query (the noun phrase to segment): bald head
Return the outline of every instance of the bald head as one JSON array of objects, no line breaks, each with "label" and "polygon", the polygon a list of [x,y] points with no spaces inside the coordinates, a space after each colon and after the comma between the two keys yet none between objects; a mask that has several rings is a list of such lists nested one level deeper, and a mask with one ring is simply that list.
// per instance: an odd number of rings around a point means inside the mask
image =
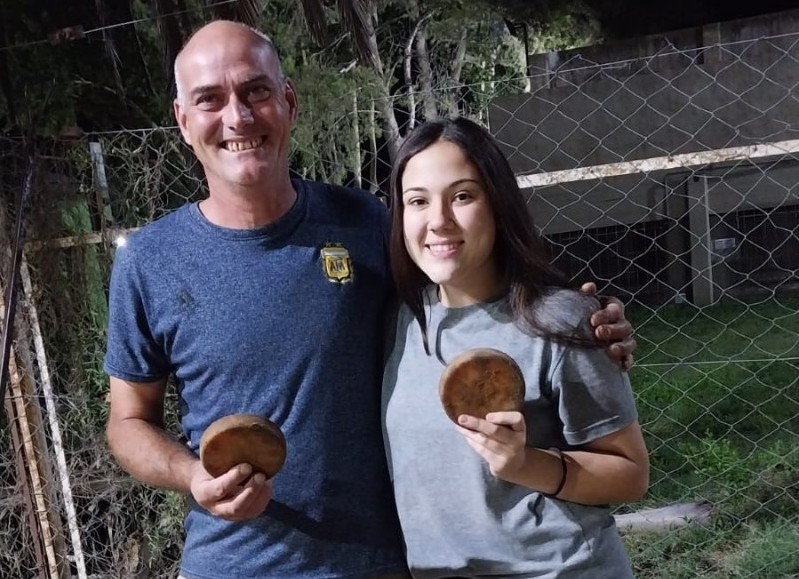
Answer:
[{"label": "bald head", "polygon": [[235,39],[250,41],[254,47],[259,47],[272,53],[281,79],[285,77],[276,49],[270,37],[262,32],[253,28],[238,22],[223,20],[216,20],[205,25],[193,33],[176,57],[174,65],[174,76],[176,88],[176,99],[183,104],[185,95],[185,88],[182,75],[182,67],[184,62],[190,59],[200,51],[216,45],[222,45]]}]

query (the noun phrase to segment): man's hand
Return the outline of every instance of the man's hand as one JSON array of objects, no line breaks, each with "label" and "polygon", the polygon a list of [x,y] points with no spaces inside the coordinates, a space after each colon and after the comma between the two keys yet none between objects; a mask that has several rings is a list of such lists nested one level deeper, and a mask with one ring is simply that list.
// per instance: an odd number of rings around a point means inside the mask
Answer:
[{"label": "man's hand", "polygon": [[247,464],[241,464],[232,468],[226,473],[216,478],[207,473],[198,459],[191,481],[191,492],[196,501],[211,514],[229,521],[243,521],[255,518],[263,512],[271,499],[273,490],[271,481],[266,479],[265,475],[261,473],[252,474],[252,467]]},{"label": "man's hand", "polygon": [[[633,329],[626,317],[623,303],[615,297],[598,297],[601,308],[591,316],[590,322],[595,331],[596,339],[606,342],[610,342],[606,349],[609,355],[625,370],[629,370],[633,364],[633,353],[638,345],[633,337]],[[587,282],[582,285],[580,289],[583,294],[593,296],[597,293],[597,286],[592,282]]]},{"label": "man's hand", "polygon": [[467,442],[489,465],[491,473],[497,478],[511,482],[513,478],[521,469],[525,463],[526,425],[523,415],[519,412],[493,412],[487,414],[485,420],[473,416],[463,415],[459,416],[457,429]]}]

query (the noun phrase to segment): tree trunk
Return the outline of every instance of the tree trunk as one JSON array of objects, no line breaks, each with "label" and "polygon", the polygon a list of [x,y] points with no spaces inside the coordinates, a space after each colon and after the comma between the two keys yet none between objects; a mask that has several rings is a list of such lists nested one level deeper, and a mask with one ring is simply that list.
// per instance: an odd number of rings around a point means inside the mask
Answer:
[{"label": "tree trunk", "polygon": [[369,185],[369,191],[374,193],[378,190],[377,173],[377,165],[378,157],[375,120],[375,111],[374,102],[372,102],[369,107],[368,114],[368,127],[369,143],[371,155],[371,159]]},{"label": "tree trunk", "polygon": [[430,13],[422,18],[418,0],[407,0],[408,12],[412,20],[417,22],[412,39],[408,41],[415,40],[416,55],[419,65],[419,80],[420,90],[422,97],[423,113],[425,119],[434,119],[438,114],[436,103],[433,93],[433,80],[432,69],[427,44],[427,39],[425,27],[425,22],[431,15]]},{"label": "tree trunk", "polygon": [[467,47],[468,31],[464,26],[456,50],[455,57],[453,61],[451,72],[451,78],[452,94],[450,104],[450,115],[454,116],[458,114],[457,103],[457,99],[458,95],[455,88],[460,83],[460,79],[465,61]]},{"label": "tree trunk", "polygon": [[425,119],[433,119],[438,116],[438,112],[433,90],[432,73],[426,39],[426,31],[422,26],[416,38],[416,49],[420,70],[420,87],[422,96],[424,115]]},{"label": "tree trunk", "polygon": [[367,45],[370,53],[369,64],[382,82],[378,84],[380,94],[378,98],[379,106],[382,118],[383,132],[389,154],[389,162],[394,163],[401,139],[398,125],[393,108],[393,100],[390,93],[390,79],[386,79],[381,58],[379,53],[375,29],[375,24],[378,18],[377,13],[377,6],[371,1],[368,8],[372,18],[367,19]]},{"label": "tree trunk", "polygon": [[352,147],[353,152],[352,157],[352,169],[354,176],[355,184],[357,188],[362,188],[362,163],[360,149],[360,141],[361,141],[359,125],[358,104],[358,94],[356,89],[352,94],[353,116],[353,127],[352,136],[353,140]]},{"label": "tree trunk", "polygon": [[409,113],[408,129],[411,130],[416,126],[416,112],[415,91],[412,74],[412,49],[414,40],[417,32],[419,24],[417,25],[406,43],[403,56],[404,81],[407,89],[408,101],[408,115]]}]

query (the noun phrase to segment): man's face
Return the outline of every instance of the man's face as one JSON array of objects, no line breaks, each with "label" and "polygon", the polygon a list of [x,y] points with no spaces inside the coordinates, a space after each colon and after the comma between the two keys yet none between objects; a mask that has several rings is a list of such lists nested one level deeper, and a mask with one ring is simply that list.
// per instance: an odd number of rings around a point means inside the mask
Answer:
[{"label": "man's face", "polygon": [[291,128],[296,118],[297,100],[293,85],[282,77],[275,52],[256,36],[245,30],[235,30],[224,35],[213,33],[202,38],[197,37],[179,58],[177,83],[180,89],[175,105],[175,114],[185,141],[190,145],[204,169],[211,192],[267,187],[284,176],[287,170]]}]

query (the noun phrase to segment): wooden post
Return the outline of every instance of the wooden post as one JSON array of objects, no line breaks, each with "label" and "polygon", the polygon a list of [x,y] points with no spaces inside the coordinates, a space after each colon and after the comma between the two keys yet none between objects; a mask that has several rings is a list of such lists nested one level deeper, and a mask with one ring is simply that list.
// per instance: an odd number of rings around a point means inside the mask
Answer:
[{"label": "wooden post", "polygon": [[[12,345],[9,358],[9,387],[5,406],[10,427],[14,434],[13,438],[15,451],[19,458],[18,478],[25,484],[26,502],[33,511],[29,519],[31,535],[36,538],[36,553],[41,576],[47,579],[70,579],[69,568],[54,486],[50,483],[53,479],[49,465],[43,422],[31,376],[18,356],[16,348]],[[5,306],[0,298],[0,309],[5,314]]]},{"label": "wooden post", "polygon": [[[24,319],[17,318],[13,326],[6,324],[9,336],[16,335],[15,341],[10,344],[8,355],[8,391],[4,403],[17,461],[17,479],[23,488],[28,515],[29,528],[34,541],[34,547],[40,576],[44,579],[70,579],[70,570],[59,512],[55,481],[50,467],[48,449],[42,416],[33,380],[32,364],[25,348],[20,349],[22,344],[28,344],[28,333],[19,331],[25,328]],[[0,314],[3,320],[10,321],[10,312],[6,307],[4,295],[6,289],[0,282]],[[0,205],[0,224],[7,213],[6,207]],[[14,260],[14,255],[8,255],[10,264]],[[4,283],[13,283],[14,275]],[[10,247],[6,240],[5,247]]]}]

